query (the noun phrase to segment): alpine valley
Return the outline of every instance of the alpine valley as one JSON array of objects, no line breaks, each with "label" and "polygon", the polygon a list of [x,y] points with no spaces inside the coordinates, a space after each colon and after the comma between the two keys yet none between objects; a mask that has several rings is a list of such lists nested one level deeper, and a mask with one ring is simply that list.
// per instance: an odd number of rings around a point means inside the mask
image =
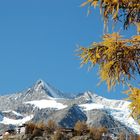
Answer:
[{"label": "alpine valley", "polygon": [[37,122],[42,121],[46,122],[51,119],[55,121],[59,126],[67,128],[73,128],[75,124],[78,120],[82,121],[86,121],[86,123],[90,126],[100,127],[101,126],[105,127],[109,130],[117,133],[122,131],[129,132],[137,133],[137,135],[140,131],[140,126],[130,115],[130,111],[128,107],[130,102],[122,100],[117,100],[107,99],[89,91],[81,93],[76,96],[75,97],[64,93],[58,90],[49,84],[39,79],[32,87],[22,92],[8,95],[0,96],[0,133],[2,133],[5,127],[16,126],[21,125],[29,121]]}]

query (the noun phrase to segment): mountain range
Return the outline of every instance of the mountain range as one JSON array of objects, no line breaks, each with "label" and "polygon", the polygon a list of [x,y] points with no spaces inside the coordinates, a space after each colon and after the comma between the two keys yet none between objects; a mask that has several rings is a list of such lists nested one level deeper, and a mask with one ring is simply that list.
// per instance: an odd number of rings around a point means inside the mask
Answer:
[{"label": "mountain range", "polygon": [[0,133],[2,133],[5,127],[13,126],[17,126],[30,121],[36,122],[41,121],[47,122],[49,120],[55,120],[59,126],[69,128],[73,128],[75,124],[78,120],[87,122],[86,123],[90,126],[98,127],[102,126],[108,128],[108,130],[114,133],[118,133],[123,131],[126,132],[130,132],[134,133],[139,134],[140,126],[130,115],[131,111],[129,110],[129,106],[130,102],[122,100],[114,100],[105,98],[98,95],[92,92],[88,91],[81,93],[76,96],[72,96],[61,91],[60,91],[49,84],[44,82],[43,80],[38,80],[32,87],[28,89],[18,93],[0,96]]}]

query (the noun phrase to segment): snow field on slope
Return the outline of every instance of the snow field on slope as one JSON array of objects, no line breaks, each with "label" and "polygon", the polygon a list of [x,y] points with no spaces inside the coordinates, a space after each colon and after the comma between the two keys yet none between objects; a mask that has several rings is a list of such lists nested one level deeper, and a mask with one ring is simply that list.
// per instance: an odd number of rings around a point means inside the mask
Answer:
[{"label": "snow field on slope", "polygon": [[95,109],[103,109],[108,111],[114,118],[127,126],[131,128],[138,134],[140,134],[140,126],[130,115],[131,112],[130,111],[128,105],[129,105],[127,101],[126,103],[123,107],[119,106],[121,107],[117,107],[117,106],[113,108],[113,106],[112,108],[110,104],[110,106],[106,106],[101,104],[91,103],[84,104],[78,105],[81,107],[86,111],[89,111]]},{"label": "snow field on slope", "polygon": [[38,109],[51,108],[55,108],[59,110],[59,109],[63,109],[67,107],[67,105],[63,105],[62,103],[59,103],[54,100],[33,100],[35,101],[31,101],[25,102],[25,104],[29,104],[34,105],[34,106],[40,108]]},{"label": "snow field on slope", "polygon": [[140,130],[139,132],[140,128],[140,125],[130,116],[130,112],[131,113],[129,109],[122,110],[118,110],[112,109],[111,111],[110,109],[110,114],[117,120],[121,122],[127,126],[131,128],[138,134],[140,134]]}]

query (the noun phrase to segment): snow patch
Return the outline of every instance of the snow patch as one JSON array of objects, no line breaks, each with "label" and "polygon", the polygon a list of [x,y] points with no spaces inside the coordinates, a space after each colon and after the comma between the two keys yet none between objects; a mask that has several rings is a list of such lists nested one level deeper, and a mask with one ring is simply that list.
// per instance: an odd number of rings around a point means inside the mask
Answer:
[{"label": "snow patch", "polygon": [[17,116],[24,116],[19,113],[15,111],[9,110],[6,111],[1,111],[4,113],[11,113],[11,112]]},{"label": "snow patch", "polygon": [[90,104],[82,104],[78,106],[83,107],[85,111],[88,111],[94,109],[101,109],[105,108],[105,106],[100,104],[92,103],[88,103]]},{"label": "snow patch", "polygon": [[33,117],[33,115],[29,115],[31,116],[27,116],[22,119],[14,120],[15,119],[10,119],[6,117],[5,116],[1,122],[0,120],[0,123],[8,125],[10,124],[15,125],[21,125],[28,121],[30,121]]}]

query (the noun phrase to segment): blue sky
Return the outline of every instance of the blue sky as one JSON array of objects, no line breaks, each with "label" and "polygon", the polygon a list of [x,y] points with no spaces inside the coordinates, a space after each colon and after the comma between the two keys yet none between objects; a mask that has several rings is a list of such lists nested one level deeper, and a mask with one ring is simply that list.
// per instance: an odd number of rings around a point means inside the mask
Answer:
[{"label": "blue sky", "polygon": [[[99,15],[99,10],[93,11],[91,15],[87,16],[87,8],[81,8],[80,5],[84,0],[23,0],[5,0],[0,2],[0,70],[0,94],[11,93],[21,91],[31,86],[39,79],[41,79],[51,84],[57,88],[65,92],[70,93],[70,92],[75,93],[82,92],[88,90],[93,91],[100,95],[110,98],[120,99],[125,97],[121,92],[122,88],[118,88],[110,92],[108,92],[105,84],[103,84],[99,87],[96,85],[100,82],[97,73],[97,68],[91,71],[87,71],[87,67],[80,68],[80,61],[76,55],[76,52],[75,52],[77,44],[81,45],[88,46],[91,42],[100,40],[103,33],[103,25],[101,17]],[[135,28],[133,27],[123,33],[125,37],[127,37],[136,33]],[[117,29],[122,29],[118,24]]]}]

